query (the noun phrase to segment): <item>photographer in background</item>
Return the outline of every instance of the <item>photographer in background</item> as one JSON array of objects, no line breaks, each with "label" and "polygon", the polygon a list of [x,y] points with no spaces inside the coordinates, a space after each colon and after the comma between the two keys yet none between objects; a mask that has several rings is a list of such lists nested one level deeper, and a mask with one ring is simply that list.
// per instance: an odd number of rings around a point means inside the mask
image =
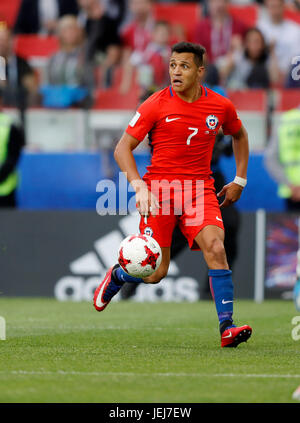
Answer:
[{"label": "photographer in background", "polygon": [[0,81],[0,86],[3,90],[3,105],[10,107],[17,107],[22,112],[29,106],[33,106],[37,105],[39,101],[38,88],[38,80],[33,68],[28,63],[25,59],[14,53],[13,42],[14,44],[14,39],[10,29],[7,26],[5,22],[0,22],[0,56],[2,56],[5,61],[5,73],[6,77],[5,81]]},{"label": "photographer in background", "polygon": [[57,24],[59,19],[60,18],[65,15],[78,15],[78,6],[76,0],[22,0],[16,20],[14,31],[17,34],[29,34],[52,35],[55,33]]}]

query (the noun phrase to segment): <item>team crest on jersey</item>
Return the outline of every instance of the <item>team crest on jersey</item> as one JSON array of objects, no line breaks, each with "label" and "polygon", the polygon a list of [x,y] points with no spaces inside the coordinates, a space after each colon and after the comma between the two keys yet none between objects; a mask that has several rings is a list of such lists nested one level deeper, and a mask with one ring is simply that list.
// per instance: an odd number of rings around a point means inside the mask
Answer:
[{"label": "team crest on jersey", "polygon": [[153,235],[153,231],[151,227],[146,227],[144,230],[144,234],[152,237]]},{"label": "team crest on jersey", "polygon": [[206,125],[209,129],[213,130],[217,127],[219,122],[217,117],[214,115],[209,115],[208,117],[207,115],[206,121]]}]

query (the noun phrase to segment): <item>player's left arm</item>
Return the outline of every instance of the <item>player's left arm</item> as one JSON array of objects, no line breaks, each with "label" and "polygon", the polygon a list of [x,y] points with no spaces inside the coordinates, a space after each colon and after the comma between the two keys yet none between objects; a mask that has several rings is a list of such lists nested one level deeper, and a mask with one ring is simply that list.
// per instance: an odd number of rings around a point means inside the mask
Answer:
[{"label": "player's left arm", "polygon": [[216,195],[219,197],[225,196],[224,200],[220,205],[220,207],[226,207],[238,201],[242,193],[243,189],[246,184],[247,180],[247,171],[249,156],[249,150],[248,135],[246,130],[242,124],[240,129],[232,135],[233,139],[233,150],[235,158],[236,164],[236,175],[235,180],[224,186],[220,192]]}]

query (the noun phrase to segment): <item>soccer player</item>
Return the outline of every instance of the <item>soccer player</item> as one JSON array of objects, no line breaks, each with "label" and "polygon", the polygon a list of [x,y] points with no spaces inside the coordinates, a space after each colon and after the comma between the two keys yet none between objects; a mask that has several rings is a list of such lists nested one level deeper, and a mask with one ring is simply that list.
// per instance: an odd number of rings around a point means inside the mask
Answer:
[{"label": "soccer player", "polygon": [[[125,282],[159,283],[167,274],[170,260],[170,249],[173,230],[177,224],[187,239],[191,249],[202,251],[209,269],[209,276],[212,295],[214,299],[218,316],[222,347],[235,347],[240,343],[246,341],[251,336],[252,328],[247,325],[237,327],[233,322],[233,283],[224,248],[224,229],[220,209],[234,203],[239,199],[246,184],[246,180],[249,151],[247,133],[231,101],[201,85],[204,74],[203,57],[205,50],[202,46],[186,42],[180,42],[173,46],[169,64],[170,86],[154,94],[141,104],[121,138],[115,150],[115,158],[121,170],[126,173],[127,178],[135,190],[137,208],[141,216],[139,229],[141,233],[151,234],[162,247],[162,261],[160,267],[150,276],[144,279],[136,278],[129,275],[117,264],[109,269],[105,277],[96,290],[94,296],[94,306],[97,311],[102,311]],[[217,196],[225,198],[219,207],[210,168],[211,157],[216,135],[222,126],[224,134],[232,134],[236,168],[236,176],[233,181],[223,187]],[[148,133],[152,154],[151,164],[142,180],[138,172],[135,160],[132,152]],[[169,184],[173,185],[168,196],[164,194],[164,188]],[[183,197],[183,206],[180,210],[180,201]]]}]

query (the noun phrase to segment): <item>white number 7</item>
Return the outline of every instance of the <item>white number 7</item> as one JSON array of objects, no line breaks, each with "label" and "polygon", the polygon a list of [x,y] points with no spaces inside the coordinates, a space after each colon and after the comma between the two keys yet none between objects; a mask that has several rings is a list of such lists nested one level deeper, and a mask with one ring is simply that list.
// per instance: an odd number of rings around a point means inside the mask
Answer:
[{"label": "white number 7", "polygon": [[191,139],[194,136],[198,133],[198,128],[195,128],[189,127],[188,130],[194,131],[188,136],[187,141],[187,145],[190,145]]}]

